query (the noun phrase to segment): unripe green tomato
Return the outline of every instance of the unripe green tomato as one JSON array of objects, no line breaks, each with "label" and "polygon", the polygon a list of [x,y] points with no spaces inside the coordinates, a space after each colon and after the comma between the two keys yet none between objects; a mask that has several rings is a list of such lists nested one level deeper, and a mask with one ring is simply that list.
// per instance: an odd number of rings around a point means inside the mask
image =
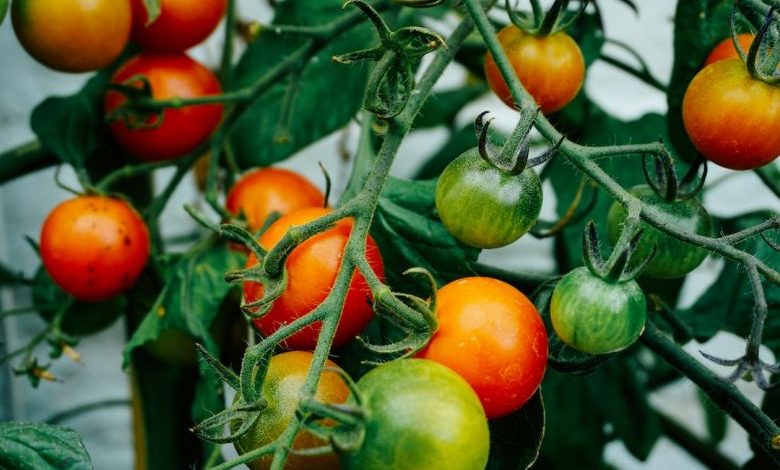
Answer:
[{"label": "unripe green tomato", "polygon": [[532,169],[527,169],[518,175],[513,175],[494,166],[481,157],[476,147],[465,152],[450,163],[440,175],[436,188],[435,198],[436,208],[443,223],[447,229],[455,238],[464,243],[477,248],[494,248],[507,245],[517,240],[536,223],[542,206],[542,187],[539,178]]},{"label": "unripe green tomato", "polygon": [[556,333],[564,343],[580,351],[591,354],[602,354],[620,351],[632,345],[639,337],[644,329],[646,317],[646,302],[644,294],[636,282],[632,280],[625,282],[612,282],[604,280],[591,273],[586,267],[579,267],[566,274],[558,283],[553,293],[550,309],[552,324]]},{"label": "unripe green tomato", "polygon": [[[642,223],[643,233],[636,251],[632,257],[630,265],[636,266],[649,255],[654,244],[657,249],[652,259],[641,274],[645,276],[662,279],[668,279],[682,277],[697,267],[707,257],[707,251],[684,242],[662,232],[646,223]],[[630,189],[630,193],[652,207],[666,215],[669,224],[679,230],[683,230],[705,236],[710,236],[713,230],[713,225],[711,217],[698,200],[693,198],[682,201],[668,202],[646,185],[641,185]],[[620,236],[627,211],[619,204],[615,202],[610,209],[608,216],[608,235],[610,243],[614,246]]]},{"label": "unripe green tomato", "polygon": [[361,392],[366,419],[365,437],[358,451],[341,454],[342,470],[480,470],[486,468],[489,452],[489,433],[487,419],[477,395],[462,378],[450,369],[436,362],[420,359],[403,359],[380,365],[361,378],[357,384]]}]

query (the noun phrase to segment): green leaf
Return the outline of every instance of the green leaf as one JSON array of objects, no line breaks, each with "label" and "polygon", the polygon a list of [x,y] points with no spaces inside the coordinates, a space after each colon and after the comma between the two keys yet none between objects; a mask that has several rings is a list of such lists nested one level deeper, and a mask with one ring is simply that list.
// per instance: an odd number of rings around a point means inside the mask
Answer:
[{"label": "green leaf", "polygon": [[161,12],[161,6],[162,0],[143,0],[144,6],[146,10],[147,16],[146,25],[147,27],[156,21],[159,16]]},{"label": "green leaf", "polygon": [[516,469],[521,470],[530,468],[538,458],[545,430],[545,410],[541,391],[538,392],[519,410],[505,417],[490,421],[490,455],[487,467],[488,470]]},{"label": "green leaf", "polygon": [[[459,88],[445,91],[435,92],[427,99],[423,107],[415,119],[413,125],[414,129],[430,128],[441,125],[452,126],[457,115],[465,105],[473,101],[484,93],[487,89],[484,83],[478,82],[471,83]],[[473,126],[469,126],[471,131],[474,135]]]},{"label": "green leaf", "polygon": [[[84,302],[76,301],[67,309],[62,320],[61,328],[64,333],[76,336],[84,336],[94,334],[111,326],[125,311],[127,302],[125,296],[119,296],[103,302]],[[70,299],[69,295],[56,285],[44,268],[40,267],[36,273],[32,287],[32,296],[34,305],[42,317],[47,321],[51,321],[62,305]]]},{"label": "green leaf", "polygon": [[722,442],[726,435],[728,422],[726,413],[714,403],[709,398],[703,391],[698,390],[698,398],[705,416],[705,422],[708,435],[708,440],[710,444],[716,445]]},{"label": "green leaf", "polygon": [[[291,117],[285,128],[287,139],[283,142],[278,139],[279,121],[288,81],[277,84],[251,105],[239,120],[229,138],[237,161],[242,168],[270,164],[287,158],[299,150],[346,125],[362,105],[368,67],[360,64],[346,66],[332,63],[331,56],[371,45],[372,31],[367,25],[361,25],[339,36],[311,60],[303,72],[293,104]],[[270,32],[262,33],[248,48],[238,64],[236,74],[236,87],[243,87],[252,84],[268,70],[303,44],[304,39],[297,35],[279,35]],[[344,14],[339,1],[297,0],[280,3],[276,8],[275,24],[320,25]]]},{"label": "green leaf", "polygon": [[57,155],[62,161],[78,168],[84,167],[86,159],[97,149],[101,142],[101,134],[105,132],[102,120],[101,107],[102,94],[109,76],[107,71],[103,71],[91,78],[79,92],[71,96],[47,98],[33,110],[30,123],[33,130],[45,148]]},{"label": "green leaf", "polygon": [[7,13],[9,4],[9,0],[0,0],[0,25],[2,25],[3,21],[4,20]]},{"label": "green leaf", "polygon": [[[748,278],[741,266],[731,261],[726,261],[723,269],[717,279],[701,297],[688,309],[678,313],[683,321],[688,324],[699,342],[704,342],[721,330],[727,331],[745,337],[749,334],[753,316],[754,300]],[[770,307],[764,329],[763,344],[770,348],[776,355],[780,352],[780,287],[765,281],[764,286],[766,299]],[[717,233],[731,233],[748,228],[765,220],[774,214],[767,211],[762,211],[718,221]],[[752,254],[769,266],[780,266],[780,254],[767,245],[759,236],[741,243],[740,248]]]},{"label": "green leaf", "polygon": [[453,238],[435,215],[434,193],[436,184],[435,180],[423,181],[406,181],[390,177],[380,199],[371,232],[381,251],[390,283],[399,288],[403,285],[414,285],[420,287],[412,278],[402,276],[399,274],[412,267],[421,267],[430,270],[440,285],[473,272],[468,265],[476,261],[480,250],[463,246]]},{"label": "green leaf", "polygon": [[687,160],[691,160],[696,156],[696,151],[685,132],[682,119],[682,101],[688,85],[699,70],[709,52],[720,41],[729,36],[729,20],[733,4],[733,0],[687,0],[678,2],[674,20],[674,62],[667,94],[668,110],[668,126],[671,142],[680,156]]},{"label": "green leaf", "polygon": [[72,430],[64,426],[32,423],[7,422],[0,424],[0,468],[19,470],[80,470],[93,468],[90,457],[80,437]]}]

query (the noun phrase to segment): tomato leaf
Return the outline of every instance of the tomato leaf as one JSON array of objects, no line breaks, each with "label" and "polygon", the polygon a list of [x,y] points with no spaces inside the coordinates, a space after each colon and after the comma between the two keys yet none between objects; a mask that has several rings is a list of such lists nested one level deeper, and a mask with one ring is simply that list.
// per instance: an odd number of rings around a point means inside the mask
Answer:
[{"label": "tomato leaf", "polygon": [[473,272],[468,265],[476,261],[479,250],[462,245],[453,238],[435,215],[434,195],[436,180],[422,181],[410,181],[390,177],[380,199],[371,233],[380,248],[390,283],[397,288],[413,285],[419,287],[416,280],[400,274],[411,267],[422,267],[430,271],[440,285]]},{"label": "tomato leaf", "polygon": [[146,10],[147,15],[147,19],[145,24],[147,27],[156,21],[159,16],[161,12],[161,0],[143,0],[144,6]]},{"label": "tomato leaf", "polygon": [[64,426],[32,423],[6,422],[0,424],[0,468],[24,470],[80,470],[93,468],[90,457],[80,437],[72,430]]},{"label": "tomato leaf", "polygon": [[545,408],[541,390],[537,393],[519,410],[505,417],[489,421],[491,438],[490,447],[490,455],[487,467],[488,470],[515,469],[528,469],[535,463],[539,455],[545,431]]},{"label": "tomato leaf", "polygon": [[[346,125],[362,105],[368,67],[358,64],[346,66],[332,63],[331,56],[354,49],[356,44],[367,44],[373,36],[368,25],[361,25],[341,35],[315,56],[304,69],[292,105],[291,113],[287,122],[281,124],[283,104],[289,81],[279,83],[254,102],[236,124],[229,138],[237,161],[242,168],[270,164],[284,159],[313,142]],[[301,46],[304,40],[298,35],[281,35],[263,32],[248,48],[240,60],[236,72],[236,86],[241,87],[249,85],[258,79],[270,68]],[[298,0],[280,3],[276,8],[275,24],[318,25],[343,15],[340,2],[325,2],[314,0]]]},{"label": "tomato leaf", "polygon": [[[441,125],[452,126],[457,115],[462,109],[466,105],[476,99],[486,91],[486,87],[481,83],[472,83],[459,88],[444,91],[434,92],[426,101],[413,123],[413,129],[429,128]],[[472,130],[474,126],[470,126]]]}]

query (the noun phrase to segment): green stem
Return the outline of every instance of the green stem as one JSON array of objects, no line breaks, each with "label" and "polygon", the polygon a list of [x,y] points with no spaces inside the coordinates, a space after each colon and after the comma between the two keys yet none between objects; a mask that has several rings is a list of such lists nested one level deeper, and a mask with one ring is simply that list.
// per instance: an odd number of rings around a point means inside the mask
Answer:
[{"label": "green stem", "polygon": [[60,161],[55,154],[44,148],[40,142],[35,140],[4,152],[0,155],[0,184],[7,182],[33,172],[58,164]]},{"label": "green stem", "polygon": [[652,322],[648,322],[644,333],[641,339],[646,346],[687,377],[704,391],[709,397],[714,402],[743,427],[754,440],[776,463],[780,464],[780,454],[773,443],[780,439],[780,430],[774,422],[748,399],[731,383],[722,379],[691,356],[656,327]]},{"label": "green stem", "polygon": [[225,26],[225,33],[221,60],[220,73],[222,86],[223,90],[229,90],[232,88],[233,70],[232,64],[235,34],[236,16],[235,0],[229,0],[226,7]]}]

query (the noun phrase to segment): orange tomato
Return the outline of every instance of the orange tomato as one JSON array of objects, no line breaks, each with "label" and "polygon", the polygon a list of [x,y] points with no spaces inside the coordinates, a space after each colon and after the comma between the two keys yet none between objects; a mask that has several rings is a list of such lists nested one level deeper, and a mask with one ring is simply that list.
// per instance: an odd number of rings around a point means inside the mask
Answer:
[{"label": "orange tomato", "polygon": [[100,196],[81,196],[61,203],[49,214],[42,227],[40,239],[40,252],[44,267],[59,286],[78,300],[87,301],[100,301],[110,299],[131,287],[145,266],[149,253],[149,235],[145,223],[136,211],[123,200]]},{"label": "orange tomato", "polygon": [[[254,324],[263,335],[268,336],[281,327],[312,311],[327,297],[333,286],[353,224],[352,219],[343,219],[332,228],[305,241],[292,251],[287,260],[288,285],[286,290],[274,303],[270,311],[261,318],[254,320]],[[355,272],[350,283],[341,318],[334,341],[334,347],[342,346],[363,331],[371,319],[374,311],[368,301],[370,293],[362,274]],[[324,208],[306,208],[279,218],[259,239],[260,245],[269,250],[281,239],[290,227],[303,225],[327,214],[331,210]],[[288,338],[285,342],[286,348],[308,350],[315,348],[321,325],[317,322]],[[379,251],[373,239],[369,236],[366,241],[366,253],[370,266],[381,280],[384,276],[384,269]],[[245,302],[260,300],[264,293],[262,284],[245,281],[243,289]],[[247,267],[255,265],[258,260],[251,254],[247,262]]]},{"label": "orange tomato", "polygon": [[419,357],[435,361],[449,367],[459,374],[472,386],[479,398],[489,419],[501,417],[518,409],[535,393],[543,378],[546,368],[548,352],[546,331],[542,320],[535,307],[525,295],[510,285],[495,279],[484,277],[471,277],[457,280],[446,285],[438,291],[436,314],[439,320],[439,328],[425,349],[419,353]]},{"label": "orange tomato", "polygon": [[[559,110],[575,98],[584,81],[585,67],[584,58],[578,45],[571,37],[561,31],[546,37],[534,37],[511,24],[502,29],[497,36],[515,72],[523,85],[536,101],[544,114]],[[484,67],[488,84],[498,97],[510,107],[515,107],[511,93],[498,68],[491,54],[487,53]]]},{"label": "orange tomato", "polygon": [[[145,161],[155,161],[166,160],[182,156],[194,150],[207,139],[220,122],[223,108],[218,104],[208,104],[166,109],[163,113],[162,122],[158,127],[152,128],[131,129],[121,120],[111,123],[111,130],[122,146],[130,153]],[[152,98],[160,100],[171,98],[194,98],[221,93],[221,87],[215,76],[205,67],[183,54],[166,55],[150,53],[143,53],[126,61],[112,78],[112,83],[122,83],[135,76],[142,75],[148,79],[152,90]],[[105,105],[106,112],[110,113],[126,101],[125,96],[115,91],[106,92]],[[130,83],[140,87],[140,83]]]},{"label": "orange tomato", "polygon": [[224,15],[226,6],[226,0],[160,0],[160,14],[151,24],[147,25],[147,14],[143,4],[144,0],[132,0],[132,41],[149,50],[168,52],[181,52],[204,41],[215,29]]},{"label": "orange tomato", "polygon": [[304,177],[292,171],[279,168],[260,168],[247,173],[231,188],[228,194],[226,204],[227,210],[237,215],[243,212],[252,231],[258,231],[270,215],[275,212],[282,216],[300,209],[311,207],[324,207],[324,195],[320,190]]},{"label": "orange tomato", "polygon": [[53,69],[65,72],[85,72],[104,68],[117,58],[128,42],[132,20],[131,10],[129,0],[14,0],[11,9],[13,27],[20,42],[29,54],[42,64]]},{"label": "orange tomato", "polygon": [[[735,48],[732,40],[730,37],[723,40],[714,47],[704,62],[704,66],[721,60],[739,58],[739,54]],[[748,33],[742,33],[737,36],[738,41],[742,49],[746,52],[748,51],[753,41],[755,35]]]}]

